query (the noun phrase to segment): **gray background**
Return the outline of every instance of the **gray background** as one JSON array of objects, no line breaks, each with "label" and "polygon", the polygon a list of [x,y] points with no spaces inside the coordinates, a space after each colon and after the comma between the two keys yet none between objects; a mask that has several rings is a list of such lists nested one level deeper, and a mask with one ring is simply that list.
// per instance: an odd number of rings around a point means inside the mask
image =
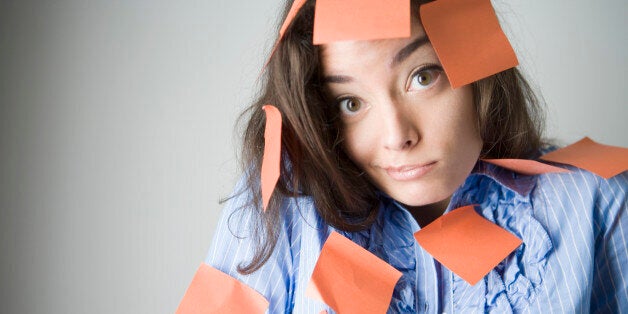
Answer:
[{"label": "gray background", "polygon": [[[173,313],[200,262],[204,259],[220,209],[218,199],[228,194],[237,176],[235,157],[238,137],[233,127],[238,113],[252,98],[259,69],[272,42],[280,1],[95,1],[62,0],[56,1],[0,1],[0,249],[1,313]],[[548,135],[567,144],[586,135],[604,143],[628,147],[626,69],[628,1],[559,1],[494,1],[526,72],[543,95],[548,107]]]}]

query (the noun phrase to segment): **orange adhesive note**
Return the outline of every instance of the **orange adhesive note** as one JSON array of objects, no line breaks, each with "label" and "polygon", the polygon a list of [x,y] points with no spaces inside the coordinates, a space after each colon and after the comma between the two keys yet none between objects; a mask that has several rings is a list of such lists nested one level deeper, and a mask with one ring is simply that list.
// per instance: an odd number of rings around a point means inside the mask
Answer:
[{"label": "orange adhesive note", "polygon": [[522,243],[520,239],[476,213],[472,204],[454,210],[442,216],[414,234],[415,238],[421,246],[437,260],[468,283],[474,285]]},{"label": "orange adhesive note", "polygon": [[292,5],[280,29],[279,34],[280,32],[279,41],[282,38],[285,31],[291,23],[294,18],[297,14],[299,10],[306,2],[306,0],[295,0]]},{"label": "orange adhesive note", "polygon": [[497,17],[489,0],[439,0],[425,4],[420,7],[421,20],[427,35],[441,62],[453,88],[468,84],[518,65],[518,61],[514,51],[499,24]]},{"label": "orange adhesive note", "polygon": [[175,314],[198,314],[221,313],[264,313],[268,307],[269,303],[261,294],[232,277],[206,264],[201,264],[197,271],[178,308]]},{"label": "orange adhesive note", "polygon": [[264,135],[265,139],[264,153],[262,162],[261,177],[261,186],[263,205],[263,209],[266,210],[273,191],[277,183],[280,173],[281,136],[282,121],[281,114],[277,108],[271,105],[265,105],[263,108],[266,114],[266,122]]},{"label": "orange adhesive note", "polygon": [[535,175],[547,173],[553,173],[570,172],[569,170],[546,164],[534,160],[518,159],[481,159],[485,162],[493,164],[513,171],[521,174],[528,175]]},{"label": "orange adhesive note", "polygon": [[277,49],[279,44],[283,37],[286,30],[290,25],[300,9],[306,2],[306,0],[295,0],[292,5],[279,31],[279,36],[274,45],[268,58],[263,66],[261,71],[256,80],[257,82],[261,75],[267,67],[270,60],[275,53]]},{"label": "orange adhesive note", "polygon": [[268,58],[262,67],[262,69],[256,80],[258,82],[260,77],[267,67],[270,60],[275,53],[281,40],[283,39],[284,34],[286,30],[290,25],[300,9],[305,4],[307,0],[295,0],[292,5],[279,31],[279,36],[274,45]]},{"label": "orange adhesive note", "polygon": [[402,275],[399,271],[363,248],[336,232],[332,232],[324,245],[306,290],[306,295],[311,298],[317,299],[325,303],[339,313],[386,313],[396,283]]},{"label": "orange adhesive note", "polygon": [[541,156],[541,159],[548,161],[566,164],[587,170],[607,179],[608,179],[624,171],[628,170],[628,148],[606,145],[598,143],[585,136],[584,138],[573,144]]},{"label": "orange adhesive note", "polygon": [[313,36],[313,44],[318,45],[343,40],[365,40],[391,38],[400,38],[409,37],[411,32],[410,0],[389,0],[385,1],[379,0],[318,0],[315,9]]}]

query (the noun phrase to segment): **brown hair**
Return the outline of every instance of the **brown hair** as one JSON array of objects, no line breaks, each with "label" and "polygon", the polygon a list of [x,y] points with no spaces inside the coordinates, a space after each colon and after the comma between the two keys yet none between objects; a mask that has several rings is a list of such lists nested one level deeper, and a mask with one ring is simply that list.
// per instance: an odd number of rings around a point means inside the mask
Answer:
[{"label": "brown hair", "polygon": [[[342,148],[341,126],[337,116],[337,109],[326,97],[320,68],[319,47],[312,44],[312,34],[315,1],[309,0],[300,9],[269,60],[261,81],[262,85],[260,96],[240,117],[246,123],[242,149],[242,167],[247,175],[245,189],[237,192],[250,194],[250,202],[238,210],[252,210],[254,222],[258,223],[251,236],[257,245],[253,259],[247,264],[239,265],[238,271],[244,274],[252,273],[263,265],[273,252],[279,236],[281,203],[287,198],[303,195],[311,197],[318,213],[326,223],[340,230],[351,231],[363,230],[370,226],[376,217],[379,204],[375,188],[360,168],[353,163]],[[484,142],[482,157],[493,158],[528,158],[537,151],[541,145],[539,112],[536,98],[525,80],[516,69],[510,69],[474,83],[473,88],[481,136]],[[261,210],[261,197],[259,176],[263,154],[265,117],[262,107],[266,104],[272,104],[278,108],[283,117],[281,175],[266,212]],[[418,12],[419,1],[412,1],[412,12]],[[285,18],[292,1],[287,1],[284,13]]]}]

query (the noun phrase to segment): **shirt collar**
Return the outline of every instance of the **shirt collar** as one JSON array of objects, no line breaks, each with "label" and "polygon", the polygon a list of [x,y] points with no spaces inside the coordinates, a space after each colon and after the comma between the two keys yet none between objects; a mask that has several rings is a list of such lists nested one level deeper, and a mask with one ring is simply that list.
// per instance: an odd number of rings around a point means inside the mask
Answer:
[{"label": "shirt collar", "polygon": [[522,175],[501,167],[479,160],[469,176],[478,175],[482,175],[490,178],[510,190],[524,197],[528,197],[535,185],[536,181],[535,176]]}]

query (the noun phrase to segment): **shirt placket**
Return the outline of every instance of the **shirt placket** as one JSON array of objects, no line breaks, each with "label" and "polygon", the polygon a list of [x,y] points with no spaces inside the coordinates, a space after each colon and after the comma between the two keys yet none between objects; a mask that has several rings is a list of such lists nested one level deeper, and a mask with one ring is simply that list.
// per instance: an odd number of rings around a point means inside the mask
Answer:
[{"label": "shirt placket", "polygon": [[415,274],[416,274],[416,293],[417,297],[415,301],[415,307],[419,313],[438,313],[440,306],[440,294],[439,281],[436,261],[434,260],[432,256],[419,246],[418,243],[415,243],[416,260],[417,259]]}]

